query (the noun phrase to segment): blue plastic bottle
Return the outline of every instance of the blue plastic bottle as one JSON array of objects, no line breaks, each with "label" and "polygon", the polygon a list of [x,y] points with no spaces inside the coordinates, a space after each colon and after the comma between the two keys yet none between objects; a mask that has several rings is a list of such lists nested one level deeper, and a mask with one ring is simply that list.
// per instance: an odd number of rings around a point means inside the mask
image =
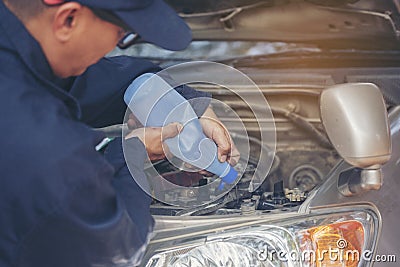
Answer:
[{"label": "blue plastic bottle", "polygon": [[188,101],[177,92],[165,81],[159,76],[152,73],[145,73],[134,80],[127,89],[124,96],[125,101],[135,116],[144,126],[151,127],[161,127],[174,122],[180,122],[184,127],[180,134],[174,138],[166,139],[165,142],[173,155],[188,163],[201,169],[205,169],[208,171],[221,177],[222,181],[219,189],[223,188],[225,183],[232,184],[236,179],[238,174],[236,170],[226,162],[220,163],[217,157],[217,148],[215,143],[204,135],[202,128],[196,114]]}]

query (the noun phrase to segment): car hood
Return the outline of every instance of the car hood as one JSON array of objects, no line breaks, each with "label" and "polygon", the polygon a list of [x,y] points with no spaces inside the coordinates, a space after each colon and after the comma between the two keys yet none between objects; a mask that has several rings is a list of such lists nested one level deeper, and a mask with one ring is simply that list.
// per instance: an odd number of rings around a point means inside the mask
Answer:
[{"label": "car hood", "polygon": [[193,32],[193,40],[241,40],[307,43],[311,43],[323,48],[356,49],[399,49],[399,33],[398,29],[400,24],[399,10],[400,6],[399,1],[363,0],[280,0],[261,1],[249,0],[192,0],[188,1],[168,0],[169,4],[174,7],[190,26]]}]

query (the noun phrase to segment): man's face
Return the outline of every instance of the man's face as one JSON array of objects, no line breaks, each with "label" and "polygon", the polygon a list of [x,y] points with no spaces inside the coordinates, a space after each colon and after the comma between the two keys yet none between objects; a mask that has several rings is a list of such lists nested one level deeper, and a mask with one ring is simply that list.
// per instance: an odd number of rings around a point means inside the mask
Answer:
[{"label": "man's face", "polygon": [[78,24],[76,28],[68,46],[66,46],[68,50],[65,64],[69,66],[66,71],[62,76],[78,76],[85,72],[88,67],[96,63],[109,52],[114,49],[118,42],[124,35],[124,30],[117,26],[101,19],[96,16],[89,8],[83,7],[82,12],[76,15]]}]

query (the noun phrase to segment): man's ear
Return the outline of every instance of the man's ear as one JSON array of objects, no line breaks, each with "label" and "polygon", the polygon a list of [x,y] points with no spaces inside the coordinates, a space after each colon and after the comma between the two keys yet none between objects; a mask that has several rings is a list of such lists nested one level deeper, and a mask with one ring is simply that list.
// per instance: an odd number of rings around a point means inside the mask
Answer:
[{"label": "man's ear", "polygon": [[53,18],[53,25],[52,29],[57,39],[61,42],[65,42],[69,40],[72,36],[74,32],[79,24],[79,20],[82,14],[83,6],[76,2],[68,2],[61,5],[57,10]]}]

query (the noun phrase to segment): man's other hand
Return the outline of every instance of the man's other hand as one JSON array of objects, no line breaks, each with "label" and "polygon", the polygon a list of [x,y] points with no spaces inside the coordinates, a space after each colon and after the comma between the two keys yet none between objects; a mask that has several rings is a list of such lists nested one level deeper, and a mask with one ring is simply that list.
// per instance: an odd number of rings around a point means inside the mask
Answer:
[{"label": "man's other hand", "polygon": [[124,138],[127,139],[134,137],[138,137],[142,142],[145,146],[150,160],[152,161],[157,160],[164,159],[169,152],[167,145],[162,143],[166,139],[174,137],[180,133],[183,128],[181,124],[177,123],[172,123],[162,127],[148,127],[135,129]]},{"label": "man's other hand", "polygon": [[218,118],[210,106],[209,106],[200,119],[200,122],[202,126],[204,132],[207,137],[211,139],[217,144],[218,150],[218,158],[221,163],[227,161],[230,165],[234,166],[239,162],[240,154],[235,145],[228,131],[221,122]]}]

